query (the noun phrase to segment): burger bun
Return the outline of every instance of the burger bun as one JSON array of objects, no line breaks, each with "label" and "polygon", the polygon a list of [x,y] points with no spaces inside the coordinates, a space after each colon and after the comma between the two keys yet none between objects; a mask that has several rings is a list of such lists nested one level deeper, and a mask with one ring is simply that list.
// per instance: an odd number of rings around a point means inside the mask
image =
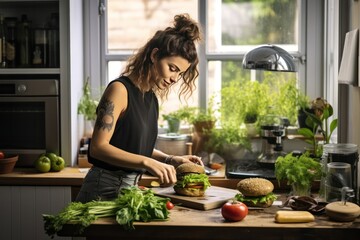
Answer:
[{"label": "burger bun", "polygon": [[203,166],[193,163],[185,163],[180,165],[176,168],[177,175],[178,174],[193,173],[205,174],[205,168]]},{"label": "burger bun", "polygon": [[240,180],[237,185],[237,189],[245,196],[252,197],[264,196],[270,193],[274,190],[274,186],[273,183],[266,179],[262,178],[245,178],[247,179]]}]

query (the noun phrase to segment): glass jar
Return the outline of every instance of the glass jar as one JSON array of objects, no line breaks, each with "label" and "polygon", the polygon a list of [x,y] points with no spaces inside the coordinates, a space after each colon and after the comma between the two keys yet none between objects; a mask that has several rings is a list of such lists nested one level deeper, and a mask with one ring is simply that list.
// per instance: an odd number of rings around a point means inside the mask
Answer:
[{"label": "glass jar", "polygon": [[342,162],[347,163],[351,165],[351,171],[352,181],[351,188],[355,191],[355,196],[353,202],[358,203],[359,199],[358,175],[358,163],[359,159],[358,152],[358,147],[356,144],[346,143],[341,143],[337,144],[334,143],[330,144],[325,144],[323,147],[323,153],[321,161],[323,169],[323,176],[321,180],[320,187],[319,197],[323,199],[325,198],[325,185],[327,169],[327,164],[333,162]]}]

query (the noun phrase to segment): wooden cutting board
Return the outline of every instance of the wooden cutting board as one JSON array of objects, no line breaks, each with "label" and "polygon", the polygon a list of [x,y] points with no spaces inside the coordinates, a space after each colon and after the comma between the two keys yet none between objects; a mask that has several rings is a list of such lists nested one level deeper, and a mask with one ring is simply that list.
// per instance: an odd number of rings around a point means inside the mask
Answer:
[{"label": "wooden cutting board", "polygon": [[204,197],[196,197],[182,196],[175,193],[173,187],[161,188],[152,188],[156,195],[164,197],[167,197],[171,199],[172,203],[187,207],[196,209],[201,210],[208,210],[221,207],[224,203],[233,198],[239,191],[237,190],[214,186],[210,186],[206,191]]}]

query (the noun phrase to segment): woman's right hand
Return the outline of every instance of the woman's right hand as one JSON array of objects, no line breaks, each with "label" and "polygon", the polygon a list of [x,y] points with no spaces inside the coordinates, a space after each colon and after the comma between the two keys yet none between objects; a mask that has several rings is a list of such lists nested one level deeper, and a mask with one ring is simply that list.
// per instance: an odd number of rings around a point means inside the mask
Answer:
[{"label": "woman's right hand", "polygon": [[158,177],[160,184],[166,186],[174,185],[175,184],[177,180],[176,175],[176,171],[174,166],[163,163],[153,159],[153,160],[149,165],[147,168],[147,171],[151,173],[154,176]]}]

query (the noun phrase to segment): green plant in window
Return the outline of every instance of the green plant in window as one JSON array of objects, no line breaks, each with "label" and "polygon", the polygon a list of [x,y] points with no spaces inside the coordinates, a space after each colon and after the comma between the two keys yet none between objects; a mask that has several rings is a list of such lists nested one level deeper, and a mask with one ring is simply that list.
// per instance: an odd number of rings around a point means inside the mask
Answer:
[{"label": "green plant in window", "polygon": [[240,128],[236,126],[227,125],[220,128],[214,128],[210,131],[209,135],[209,139],[206,144],[206,149],[210,152],[215,152],[222,156],[228,154],[229,154],[229,149],[233,149],[235,148],[239,149],[243,148],[251,151],[251,144],[249,138],[247,137],[247,133],[245,129]]},{"label": "green plant in window", "polygon": [[91,90],[89,80],[89,78],[87,78],[83,88],[83,94],[78,105],[78,106],[77,110],[78,114],[83,114],[86,120],[95,120],[96,118],[96,109],[98,105],[99,101],[92,98],[91,95]]},{"label": "green plant in window", "polygon": [[298,133],[306,137],[306,142],[312,145],[313,149],[312,150],[316,157],[321,157],[322,153],[322,149],[319,145],[319,142],[316,136],[319,133],[322,137],[325,144],[330,143],[331,136],[337,127],[337,119],[333,119],[330,123],[330,119],[333,115],[333,109],[331,105],[325,99],[321,98],[317,98],[311,102],[311,109],[315,112],[313,113],[306,111],[307,116],[306,121],[306,125],[311,128],[299,128]]}]

